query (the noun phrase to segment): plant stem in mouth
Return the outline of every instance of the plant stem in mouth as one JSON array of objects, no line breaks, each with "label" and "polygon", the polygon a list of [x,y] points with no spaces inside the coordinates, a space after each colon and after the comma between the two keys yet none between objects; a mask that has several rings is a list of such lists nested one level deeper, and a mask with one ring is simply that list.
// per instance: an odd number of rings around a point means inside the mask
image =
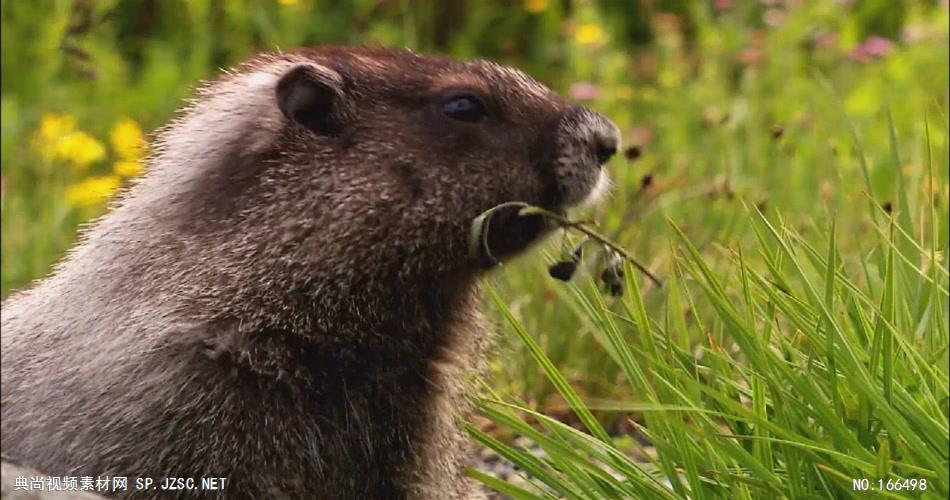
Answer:
[{"label": "plant stem in mouth", "polygon": [[575,221],[554,212],[539,207],[526,204],[519,212],[520,216],[531,215],[540,215],[559,224],[561,227],[574,229],[584,234],[591,239],[595,240],[621,255],[646,276],[660,289],[662,286],[662,281],[644,266],[640,263],[622,247],[614,243],[605,237],[589,227],[591,221]]},{"label": "plant stem in mouth", "polygon": [[528,203],[515,201],[500,204],[484,212],[473,220],[470,236],[470,250],[472,255],[478,255],[479,251],[483,250],[485,254],[493,263],[497,263],[488,246],[487,239],[490,217],[499,209],[510,207],[521,207],[517,215],[521,216],[538,215],[556,223],[561,227],[567,229],[573,229],[600,243],[623,257],[648,278],[659,288],[663,286],[661,280],[640,263],[624,249],[588,226],[595,224],[591,221],[578,221],[572,220],[563,215]]}]

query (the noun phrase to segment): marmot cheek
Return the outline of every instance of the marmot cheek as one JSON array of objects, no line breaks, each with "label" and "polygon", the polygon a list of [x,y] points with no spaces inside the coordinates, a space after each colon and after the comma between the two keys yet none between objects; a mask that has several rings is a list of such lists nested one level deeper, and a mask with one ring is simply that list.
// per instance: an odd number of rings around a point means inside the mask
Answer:
[{"label": "marmot cheek", "polygon": [[593,205],[600,201],[610,191],[612,184],[610,177],[605,170],[600,169],[599,174],[593,188],[589,191],[587,195],[579,204],[581,206],[588,206]]}]

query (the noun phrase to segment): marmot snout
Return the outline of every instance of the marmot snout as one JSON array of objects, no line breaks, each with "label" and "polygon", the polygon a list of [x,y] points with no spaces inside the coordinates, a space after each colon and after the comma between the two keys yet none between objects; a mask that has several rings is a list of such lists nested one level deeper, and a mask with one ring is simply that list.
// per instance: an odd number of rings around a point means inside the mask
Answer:
[{"label": "marmot snout", "polygon": [[[485,264],[467,253],[469,225],[480,213],[504,202],[521,201],[558,210],[584,201],[607,185],[601,165],[620,147],[618,129],[603,116],[571,105],[521,72],[485,61],[458,61],[395,50],[324,48],[258,57],[199,90],[196,100],[157,136],[146,174],[118,200],[109,213],[86,230],[81,241],[50,277],[8,299],[2,307],[2,453],[52,475],[153,477],[228,477],[225,498],[460,498],[475,494],[463,474],[467,444],[455,422],[467,409],[462,388],[466,374],[481,371],[490,336],[474,306],[475,281]],[[522,251],[546,229],[537,219],[509,216],[493,221],[489,244],[497,257]],[[184,492],[128,491],[114,494],[132,498],[174,497]]]},{"label": "marmot snout", "polygon": [[586,199],[599,197],[606,187],[607,175],[600,169],[619,149],[619,131],[613,123],[601,115],[592,112],[584,108],[572,108],[563,118],[558,130],[558,151],[555,172],[561,191],[561,199],[567,205],[573,205]]}]

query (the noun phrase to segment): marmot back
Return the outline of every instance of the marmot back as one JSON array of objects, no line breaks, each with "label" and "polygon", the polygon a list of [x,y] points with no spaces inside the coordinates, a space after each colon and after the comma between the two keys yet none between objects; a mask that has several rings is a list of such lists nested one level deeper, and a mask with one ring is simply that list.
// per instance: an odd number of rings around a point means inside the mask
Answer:
[{"label": "marmot back", "polygon": [[[469,255],[467,241],[471,220],[486,210],[507,201],[521,201],[557,210],[581,202],[606,184],[601,165],[618,149],[617,127],[598,114],[570,105],[523,73],[485,61],[458,61],[397,50],[318,48],[255,58],[198,90],[196,99],[159,134],[145,175],[118,197],[108,214],[93,223],[51,276],[9,298],[2,306],[2,452],[51,476],[129,476],[130,490],[111,494],[127,498],[186,497],[196,492],[164,489],[145,491],[130,487],[135,477],[227,477],[225,490],[203,494],[229,498],[460,498],[476,494],[463,473],[468,446],[455,421],[467,411],[462,388],[466,374],[481,370],[489,336],[474,308],[474,280],[492,264],[485,256]],[[494,257],[507,258],[524,250],[547,230],[541,219],[507,213],[493,219],[487,243]]]}]

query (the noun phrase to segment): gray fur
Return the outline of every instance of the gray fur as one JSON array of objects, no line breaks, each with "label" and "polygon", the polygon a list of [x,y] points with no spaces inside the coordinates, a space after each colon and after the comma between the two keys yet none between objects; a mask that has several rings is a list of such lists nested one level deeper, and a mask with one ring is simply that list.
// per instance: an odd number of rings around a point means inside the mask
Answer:
[{"label": "gray fur", "polygon": [[[616,127],[599,115],[572,107],[525,74],[484,61],[463,62],[386,49],[320,48],[257,57],[202,88],[188,107],[157,135],[146,174],[116,200],[108,214],[86,227],[81,239],[50,276],[9,298],[2,306],[2,453],[51,475],[92,475],[229,477],[225,498],[461,498],[478,495],[462,474],[469,446],[456,423],[469,410],[463,396],[467,375],[481,372],[490,336],[475,308],[475,282],[487,263],[467,253],[468,225],[478,214],[502,202],[518,200],[558,209],[581,200],[604,175],[591,152],[592,141],[616,140]],[[304,64],[339,88],[340,134],[318,135],[284,116],[275,103],[275,86],[284,73]],[[498,114],[477,124],[458,124],[439,114],[432,97],[453,88],[476,89]],[[491,250],[506,258],[521,252],[548,229],[540,220],[509,216],[492,223]],[[128,492],[126,498],[153,498],[157,492]]]}]

